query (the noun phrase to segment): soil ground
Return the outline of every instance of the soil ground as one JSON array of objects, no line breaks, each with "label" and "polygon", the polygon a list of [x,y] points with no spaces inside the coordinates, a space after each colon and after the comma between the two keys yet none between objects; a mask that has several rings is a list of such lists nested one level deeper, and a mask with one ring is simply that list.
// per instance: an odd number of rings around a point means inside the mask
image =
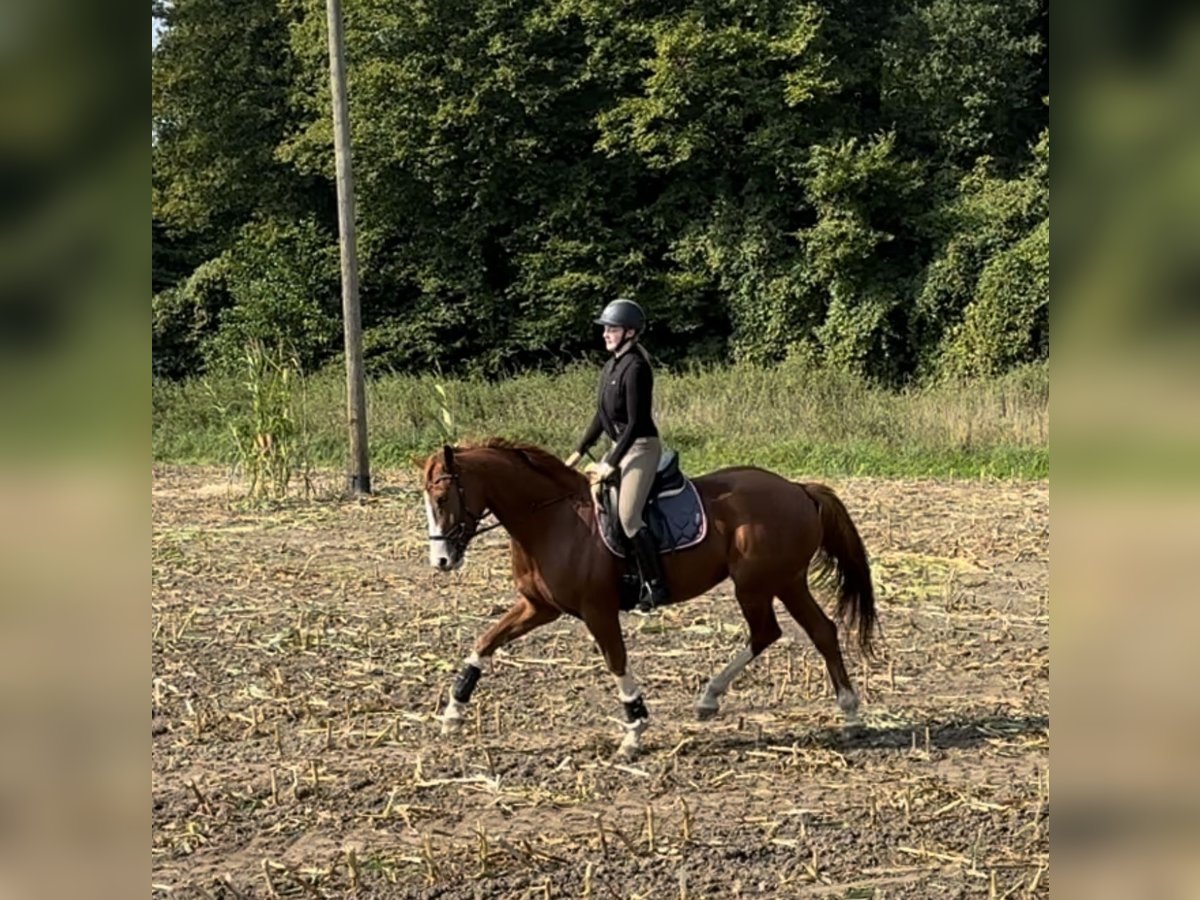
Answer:
[{"label": "soil ground", "polygon": [[317,500],[249,509],[226,474],[215,469],[155,468],[153,475],[152,883],[155,897],[775,897],[916,898],[1049,896],[1049,484],[849,479],[830,482],[846,503],[872,557],[882,630],[879,659],[864,664],[844,634],[842,645],[863,700],[864,730],[844,729],[821,660],[802,630],[778,608],[785,636],[734,683],[716,720],[697,722],[692,706],[703,684],[744,646],[747,633],[728,585],[649,619],[625,619],[630,658],[652,714],[644,755],[627,765],[614,760],[620,710],[614,686],[581,622],[560,619],[498,653],[474,695],[474,718],[458,737],[441,737],[436,716],[471,641],[513,598],[503,531],[481,536],[460,572],[441,576],[427,565],[426,525],[413,473],[376,473],[378,495],[365,502],[336,499],[335,480],[316,485]]}]

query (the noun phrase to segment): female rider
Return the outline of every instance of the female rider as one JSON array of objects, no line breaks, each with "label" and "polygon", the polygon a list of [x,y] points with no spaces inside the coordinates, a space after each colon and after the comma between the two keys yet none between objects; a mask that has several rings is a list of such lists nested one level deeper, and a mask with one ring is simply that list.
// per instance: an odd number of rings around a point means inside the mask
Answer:
[{"label": "female rider", "polygon": [[597,440],[603,430],[614,443],[595,470],[595,475],[602,483],[618,477],[618,515],[622,529],[630,541],[645,589],[637,605],[638,612],[647,613],[668,600],[659,554],[642,514],[655,477],[662,450],[659,433],[652,417],[653,377],[648,355],[638,340],[645,324],[645,315],[638,303],[621,297],[609,303],[595,322],[603,327],[604,346],[613,354],[602,368],[597,411],[575,451],[564,462],[573,468]]}]

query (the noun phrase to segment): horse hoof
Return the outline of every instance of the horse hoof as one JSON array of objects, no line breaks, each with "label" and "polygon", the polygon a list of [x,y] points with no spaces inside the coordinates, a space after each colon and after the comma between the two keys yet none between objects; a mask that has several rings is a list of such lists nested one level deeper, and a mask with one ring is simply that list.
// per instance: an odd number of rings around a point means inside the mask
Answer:
[{"label": "horse hoof", "polygon": [[640,754],[641,750],[641,737],[648,727],[648,719],[642,718],[634,722],[625,724],[625,732],[616,752],[617,758],[628,761]]},{"label": "horse hoof", "polygon": [[719,711],[719,707],[715,706],[705,706],[697,705],[695,708],[696,716],[699,721],[707,721],[716,717]]},{"label": "horse hoof", "polygon": [[615,753],[615,757],[618,761],[625,762],[630,762],[637,758],[641,752],[640,746],[636,744],[629,744],[622,742],[618,747]]},{"label": "horse hoof", "polygon": [[445,736],[458,734],[462,731],[464,720],[460,718],[443,718],[441,721],[441,734]]},{"label": "horse hoof", "polygon": [[847,731],[860,730],[864,728],[864,721],[856,703],[855,705],[849,708],[843,708],[842,712],[843,722],[843,726]]}]

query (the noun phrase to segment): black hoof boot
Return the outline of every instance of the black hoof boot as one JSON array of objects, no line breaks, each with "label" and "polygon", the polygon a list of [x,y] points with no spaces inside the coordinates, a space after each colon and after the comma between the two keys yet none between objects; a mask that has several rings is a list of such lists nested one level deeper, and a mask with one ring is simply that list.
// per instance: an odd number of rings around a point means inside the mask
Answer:
[{"label": "black hoof boot", "polygon": [[669,597],[663,576],[660,556],[648,529],[642,528],[631,539],[637,564],[642,575],[643,589],[635,610],[639,613],[645,615],[652,613],[655,608],[667,604]]}]

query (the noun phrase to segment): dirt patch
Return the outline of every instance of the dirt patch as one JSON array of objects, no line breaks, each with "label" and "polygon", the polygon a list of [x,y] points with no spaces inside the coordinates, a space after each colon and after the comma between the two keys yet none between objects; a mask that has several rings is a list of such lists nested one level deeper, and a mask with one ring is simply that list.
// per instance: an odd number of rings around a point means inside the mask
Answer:
[{"label": "dirt patch", "polygon": [[441,577],[426,564],[425,522],[415,484],[399,473],[377,475],[379,495],[364,503],[323,499],[258,512],[239,508],[226,472],[159,467],[153,487],[152,878],[155,896],[564,897],[826,896],[887,898],[1048,896],[1049,740],[1049,485],[852,479],[832,483],[850,510],[872,555],[882,628],[882,657],[867,668],[842,641],[863,699],[867,728],[855,734],[843,729],[819,656],[797,625],[780,612],[785,637],[735,682],[716,721],[696,722],[691,707],[703,683],[743,647],[746,632],[728,585],[647,621],[626,620],[628,650],[652,714],[647,753],[629,766],[613,762],[620,708],[611,681],[581,623],[560,620],[498,653],[475,694],[474,717],[459,738],[441,738],[435,716],[473,638],[512,597],[503,532],[484,535],[461,572]]}]

